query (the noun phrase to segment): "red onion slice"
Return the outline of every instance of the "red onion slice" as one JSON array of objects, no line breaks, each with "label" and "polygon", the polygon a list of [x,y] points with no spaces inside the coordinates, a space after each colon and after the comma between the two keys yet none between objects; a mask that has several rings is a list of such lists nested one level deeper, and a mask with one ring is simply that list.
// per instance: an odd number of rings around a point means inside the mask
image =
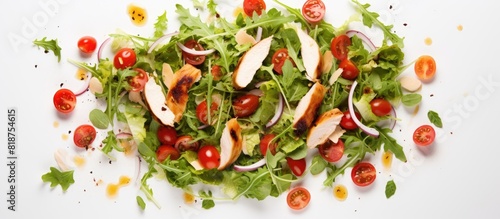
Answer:
[{"label": "red onion slice", "polygon": [[177,42],[177,46],[182,50],[187,53],[191,54],[192,55],[207,55],[212,53],[215,52],[215,49],[201,50],[200,51],[193,49],[187,47],[182,44],[183,43]]},{"label": "red onion slice", "polygon": [[397,115],[395,110],[393,106],[391,106],[391,108],[390,117],[377,123],[378,126],[383,127],[387,127],[391,129],[392,130],[394,129],[397,122]]},{"label": "red onion slice", "polygon": [[359,31],[355,30],[348,30],[346,33],[347,36],[350,37],[354,36],[355,35],[359,38],[368,46],[371,51],[375,51],[377,47],[375,45],[366,35]]},{"label": "red onion slice", "polygon": [[266,159],[264,158],[252,164],[247,166],[235,165],[234,166],[234,170],[241,172],[250,171],[256,170],[257,169],[262,166],[266,164]]},{"label": "red onion slice", "polygon": [[263,96],[263,91],[259,89],[254,89],[252,90],[251,90],[247,93],[250,94],[260,97]]},{"label": "red onion slice", "polygon": [[112,38],[107,38],[100,46],[98,50],[97,57],[97,61],[99,62],[101,60],[103,49],[109,42],[111,39]]},{"label": "red onion slice", "polygon": [[156,40],[156,41],[152,43],[147,52],[149,54],[162,42],[166,39],[173,36],[177,35],[179,32],[175,31],[177,32],[174,32],[164,35]]},{"label": "red onion slice", "polygon": [[86,75],[86,79],[84,83],[80,89],[81,90],[79,90],[75,92],[74,91],[75,95],[75,96],[79,96],[86,92],[87,91],[88,91],[90,85],[90,81],[91,77],[90,73],[87,73]]},{"label": "red onion slice", "polygon": [[116,138],[119,139],[125,139],[133,137],[134,136],[130,133],[126,132],[121,132],[117,134],[116,133]]},{"label": "red onion slice", "polygon": [[279,98],[277,107],[276,108],[275,114],[265,126],[267,128],[269,128],[275,125],[278,121],[283,113],[284,109],[284,99],[282,95],[280,94],[279,93]]},{"label": "red onion slice", "polygon": [[[358,120],[356,116],[351,116],[352,120],[367,134],[372,136],[377,137],[379,136],[379,132],[375,129],[367,126],[362,123]],[[351,115],[355,115],[355,113],[353,103],[353,97],[355,89],[358,83],[356,82],[358,81],[354,81],[350,89],[348,99],[348,105],[349,111]]]}]

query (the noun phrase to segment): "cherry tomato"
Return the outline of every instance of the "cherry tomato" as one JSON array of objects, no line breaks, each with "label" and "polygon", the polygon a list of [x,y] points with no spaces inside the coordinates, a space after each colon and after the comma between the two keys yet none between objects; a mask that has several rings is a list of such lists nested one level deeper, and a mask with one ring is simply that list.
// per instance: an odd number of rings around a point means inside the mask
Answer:
[{"label": "cherry tomato", "polygon": [[125,69],[133,66],[136,62],[136,54],[134,50],[130,48],[122,48],[115,54],[114,59],[114,67],[118,69]]},{"label": "cherry tomato", "polygon": [[326,10],[324,3],[320,0],[307,0],[304,4],[302,8],[302,14],[306,21],[312,24],[318,23],[318,22],[322,20],[325,14]]},{"label": "cherry tomato", "polygon": [[96,136],[96,130],[92,125],[84,124],[77,127],[74,132],[73,139],[76,146],[81,147],[87,147],[95,140]]},{"label": "cherry tomato", "polygon": [[427,146],[433,143],[435,139],[435,131],[433,127],[429,125],[422,125],[415,130],[413,134],[413,141],[419,146]]},{"label": "cherry tomato", "polygon": [[371,109],[374,114],[378,116],[384,116],[389,115],[392,109],[392,106],[389,101],[386,100],[381,98],[377,98],[370,101]]},{"label": "cherry tomato", "polygon": [[211,73],[213,77],[214,80],[217,81],[221,80],[222,78],[222,73],[221,66],[219,65],[213,65],[211,68]]},{"label": "cherry tomato", "polygon": [[376,170],[374,166],[370,163],[366,162],[360,162],[353,167],[351,173],[351,177],[354,183],[358,186],[367,186],[373,183],[376,178]]},{"label": "cherry tomato", "polygon": [[347,58],[349,50],[348,47],[352,45],[351,40],[347,35],[343,34],[336,37],[332,40],[330,47],[333,56],[339,60],[343,60]]},{"label": "cherry tomato", "polygon": [[195,141],[193,143],[193,139],[191,136],[186,135],[178,137],[174,145],[175,149],[176,149],[180,152],[189,151],[187,150],[196,151],[199,149],[199,142]]},{"label": "cherry tomato", "polygon": [[259,15],[261,15],[263,10],[266,10],[266,2],[265,4],[264,0],[244,0],[243,3],[243,9],[246,15],[251,17],[252,15],[253,17],[253,12],[255,12]]},{"label": "cherry tomato", "polygon": [[234,113],[236,117],[246,117],[251,115],[256,111],[259,106],[259,97],[255,95],[251,94],[246,94],[241,96],[240,96],[233,100],[233,103]]},{"label": "cherry tomato", "polygon": [[343,155],[344,151],[344,144],[343,142],[340,138],[337,143],[335,143],[330,140],[328,140],[324,143],[320,145],[319,145],[318,149],[320,154],[323,158],[324,159],[329,162],[335,162],[341,159]]},{"label": "cherry tomato", "polygon": [[[343,112],[344,116],[341,118],[340,125],[343,129],[349,130],[353,130],[359,127],[358,126],[355,122],[354,122],[350,113],[349,110],[347,110]],[[354,113],[359,121],[361,119],[361,115],[357,112]]]},{"label": "cherry tomato", "polygon": [[62,88],[57,91],[54,95],[53,100],[54,105],[57,110],[62,113],[69,113],[73,111],[75,107],[76,103],[76,96],[72,91],[68,89]]},{"label": "cherry tomato", "polygon": [[126,78],[129,84],[132,88],[132,91],[140,91],[144,89],[145,85],[148,81],[149,80],[148,73],[144,71],[145,70],[138,68],[133,69],[137,72],[137,75]]},{"label": "cherry tomato", "polygon": [[77,44],[80,51],[86,54],[90,54],[94,52],[97,46],[97,42],[95,38],[91,36],[84,36],[79,39]]},{"label": "cherry tomato", "polygon": [[[205,60],[206,56],[204,55],[195,55],[182,51],[182,54],[186,62],[192,65],[198,65],[202,64]],[[193,39],[190,39],[184,43],[184,47],[185,46],[188,48],[201,51],[202,50],[204,50],[203,46]]]},{"label": "cherry tomato", "polygon": [[296,187],[289,191],[289,192],[287,196],[287,203],[290,208],[294,210],[300,210],[306,207],[310,201],[311,197],[310,193],[306,188],[300,187]]},{"label": "cherry tomato", "polygon": [[206,169],[211,169],[219,167],[220,161],[220,156],[219,152],[215,146],[209,145],[205,145],[198,150],[198,158],[200,162],[201,165]]},{"label": "cherry tomato", "polygon": [[429,81],[433,79],[435,75],[436,71],[436,63],[433,57],[432,57],[428,55],[421,55],[416,61],[414,65],[414,70],[418,78],[423,81]]},{"label": "cherry tomato", "polygon": [[294,175],[299,177],[302,176],[305,171],[306,167],[306,162],[305,158],[299,159],[300,160],[295,160],[289,157],[286,158],[287,162],[287,163],[291,170]]},{"label": "cherry tomato", "polygon": [[[196,115],[199,121],[204,124],[208,124],[208,117],[207,100],[203,101],[196,107]],[[218,108],[218,104],[212,101],[210,110],[211,120],[214,121],[215,112],[216,112]]]},{"label": "cherry tomato", "polygon": [[174,147],[170,145],[163,145],[159,146],[156,152],[157,160],[160,162],[164,162],[169,156],[170,158],[170,160],[176,160],[180,157],[180,153]]},{"label": "cherry tomato", "polygon": [[175,145],[176,142],[178,137],[177,138],[177,133],[175,129],[173,127],[169,126],[160,126],[157,131],[157,136],[161,144],[170,145]]},{"label": "cherry tomato", "polygon": [[275,155],[276,153],[277,143],[275,142],[270,143],[273,138],[275,138],[275,135],[273,134],[267,134],[262,137],[262,138],[259,145],[260,147],[261,154],[265,156],[267,152],[268,149],[268,147],[272,155]]},{"label": "cherry tomato", "polygon": [[340,62],[339,67],[343,69],[343,71],[341,75],[344,78],[350,80],[355,80],[359,73],[359,69],[348,59],[345,59]]},{"label": "cherry tomato", "polygon": [[290,57],[289,56],[288,51],[286,48],[282,48],[280,49],[279,49],[273,54],[272,59],[272,63],[274,64],[273,68],[276,73],[280,75],[282,74],[282,68],[284,64],[287,59],[291,61],[292,61]]}]

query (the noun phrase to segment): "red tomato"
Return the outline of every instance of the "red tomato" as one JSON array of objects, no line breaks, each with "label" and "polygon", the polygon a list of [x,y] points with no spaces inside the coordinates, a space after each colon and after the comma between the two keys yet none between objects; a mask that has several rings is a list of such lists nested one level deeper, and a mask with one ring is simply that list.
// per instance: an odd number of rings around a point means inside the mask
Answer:
[{"label": "red tomato", "polygon": [[133,66],[136,62],[136,54],[134,50],[130,48],[122,48],[115,54],[114,59],[114,67],[118,69],[125,69]]},{"label": "red tomato", "polygon": [[[198,105],[196,109],[196,115],[199,121],[203,123],[204,124],[208,124],[208,111],[207,104],[206,100],[205,100]],[[218,108],[218,104],[212,101],[210,111],[211,121],[214,121],[215,112],[216,112]]]},{"label": "red tomato", "polygon": [[419,146],[427,146],[433,143],[435,139],[435,131],[433,127],[429,125],[422,125],[415,130],[413,134],[413,141]]},{"label": "red tomato", "polygon": [[169,156],[170,158],[170,160],[176,160],[180,157],[180,153],[173,147],[170,145],[163,145],[159,146],[156,152],[157,160],[160,162],[164,162]]},{"label": "red tomato", "polygon": [[200,162],[201,165],[206,169],[211,169],[219,167],[220,161],[220,156],[219,152],[215,146],[209,145],[205,145],[198,150],[198,158]]},{"label": "red tomato", "polygon": [[176,142],[178,137],[177,138],[177,133],[175,129],[173,127],[169,126],[160,126],[157,131],[157,136],[161,144],[170,145],[175,145]]},{"label": "red tomato", "polygon": [[90,54],[94,52],[97,46],[97,42],[95,38],[91,36],[84,36],[79,39],[77,44],[80,51],[86,54]]},{"label": "red tomato", "polygon": [[294,175],[299,177],[302,176],[305,171],[306,167],[306,162],[305,158],[299,159],[300,160],[295,160],[289,157],[286,158],[287,162],[287,163],[291,170]]},{"label": "red tomato", "polygon": [[63,89],[59,89],[54,95],[53,98],[53,102],[55,107],[59,112],[64,113],[69,113],[73,111],[75,107],[76,103],[76,96],[72,91],[68,89],[62,88]]},{"label": "red tomato", "polygon": [[[198,65],[202,64],[205,60],[206,56],[204,55],[195,55],[182,51],[182,54],[186,62],[192,65]],[[199,51],[204,50],[203,46],[193,39],[190,39],[184,43],[184,46],[191,49],[197,50]]]},{"label": "red tomato", "polygon": [[310,201],[311,197],[310,193],[306,188],[300,187],[296,187],[289,191],[289,192],[287,196],[287,203],[290,208],[294,210],[300,210],[306,207]]},{"label": "red tomato", "polygon": [[259,144],[260,148],[261,154],[265,156],[267,152],[268,149],[268,147],[272,155],[275,155],[276,153],[277,143],[275,142],[270,143],[271,141],[275,136],[274,134],[267,134],[265,135],[264,135]]},{"label": "red tomato", "polygon": [[392,106],[389,101],[386,100],[381,98],[375,98],[377,99],[373,99],[370,103],[372,112],[376,115],[379,116],[384,116],[389,115],[392,109]]},{"label": "red tomato", "polygon": [[324,159],[329,162],[335,162],[341,159],[343,155],[344,151],[344,144],[343,142],[340,138],[337,143],[335,143],[330,140],[328,140],[324,143],[320,145],[319,145],[318,149],[320,154],[323,158]]},{"label": "red tomato", "polygon": [[140,91],[144,89],[146,83],[148,82],[149,78],[148,73],[144,71],[145,70],[138,68],[133,69],[137,72],[137,75],[130,77],[127,78],[129,84],[132,88],[132,91]]},{"label": "red tomato", "polygon": [[360,162],[354,166],[351,172],[351,177],[354,183],[358,186],[367,186],[373,183],[376,178],[376,170],[374,166],[370,163],[364,162]]},{"label": "red tomato", "polygon": [[81,147],[87,147],[95,140],[96,136],[96,129],[91,125],[85,124],[77,127],[74,132],[73,139],[76,146]]},{"label": "red tomato", "polygon": [[273,68],[276,73],[280,75],[282,74],[282,68],[284,64],[287,59],[291,61],[292,61],[290,57],[289,56],[288,51],[286,48],[282,48],[280,49],[279,49],[273,54],[272,59],[272,63],[274,64]]},{"label": "red tomato", "polygon": [[312,24],[318,23],[318,22],[322,20],[325,14],[326,10],[324,3],[320,0],[307,0],[304,4],[302,8],[302,14],[306,21]]},{"label": "red tomato", "polygon": [[263,10],[266,10],[266,5],[264,1],[265,0],[244,0],[243,3],[243,9],[246,15],[249,16],[253,16],[253,12],[255,12],[259,15],[261,15]]},{"label": "red tomato", "polygon": [[334,57],[340,60],[343,60],[347,58],[349,50],[348,47],[351,46],[351,40],[347,35],[343,34],[336,37],[332,40],[330,47],[332,53]]},{"label": "red tomato", "polygon": [[174,145],[176,150],[177,149],[180,152],[189,151],[187,150],[196,151],[199,149],[199,142],[195,141],[193,141],[193,139],[191,136],[185,135],[183,136],[178,137]]},{"label": "red tomato", "polygon": [[258,109],[259,105],[259,97],[255,95],[251,94],[245,94],[233,100],[233,103],[234,113],[236,117],[246,117],[251,115]]},{"label": "red tomato", "polygon": [[354,80],[358,76],[359,72],[358,68],[348,59],[345,59],[340,62],[339,67],[343,69],[343,71],[341,75],[344,78],[350,80]]},{"label": "red tomato", "polygon": [[426,55],[421,55],[416,61],[414,65],[414,69],[417,76],[420,80],[425,81],[429,81],[433,79],[435,75],[436,71],[436,63],[433,57]]},{"label": "red tomato", "polygon": [[222,78],[222,73],[221,66],[217,65],[213,65],[211,68],[211,73],[213,77],[214,80],[217,81],[221,80]]},{"label": "red tomato", "polygon": [[[340,124],[341,127],[347,130],[353,130],[359,127],[358,126],[355,122],[354,122],[350,113],[349,110],[346,110],[346,111],[342,113],[344,113],[344,115],[341,119]],[[357,112],[354,113],[359,121],[361,119],[361,115]]]}]

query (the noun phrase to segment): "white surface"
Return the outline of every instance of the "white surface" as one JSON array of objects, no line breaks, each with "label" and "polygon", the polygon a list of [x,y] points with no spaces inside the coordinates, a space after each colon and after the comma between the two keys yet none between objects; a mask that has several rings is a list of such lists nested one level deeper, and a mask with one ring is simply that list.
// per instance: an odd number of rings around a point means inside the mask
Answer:
[{"label": "white surface", "polygon": [[[1,132],[6,133],[8,107],[18,108],[18,155],[17,178],[18,182],[16,212],[7,211],[7,183],[8,171],[5,161],[7,151],[6,134],[0,134],[0,219],[36,218],[227,218],[231,215],[240,218],[307,218],[328,216],[338,218],[366,218],[371,216],[390,218],[496,218],[500,201],[500,178],[496,174],[499,147],[496,126],[500,121],[498,114],[500,79],[498,67],[499,31],[495,30],[500,17],[497,4],[494,0],[472,1],[433,1],[429,0],[415,1],[393,0],[374,1],[372,9],[380,13],[382,22],[394,23],[396,32],[405,37],[405,54],[408,63],[422,54],[429,54],[435,57],[438,67],[437,76],[433,82],[424,85],[421,93],[424,98],[419,114],[412,118],[410,110],[401,108],[397,111],[403,120],[394,131],[405,148],[409,161],[405,164],[395,162],[390,171],[384,170],[379,162],[375,165],[381,172],[373,185],[366,189],[354,188],[348,176],[338,178],[337,182],[347,186],[349,195],[346,201],[340,202],[333,198],[331,188],[322,188],[323,176],[308,178],[305,183],[312,194],[312,201],[305,211],[293,212],[287,207],[284,194],[278,198],[269,198],[264,201],[241,199],[237,202],[219,203],[209,211],[200,209],[200,202],[194,205],[184,205],[181,191],[170,187],[167,183],[151,179],[150,183],[162,207],[158,209],[149,201],[144,213],[137,207],[135,196],[140,193],[137,185],[132,184],[122,188],[115,199],[106,198],[105,184],[117,182],[120,175],[136,176],[136,159],[126,158],[111,164],[97,151],[93,153],[74,150],[70,139],[64,142],[61,136],[87,120],[87,110],[80,106],[67,118],[58,117],[52,105],[52,96],[62,82],[65,87],[78,87],[73,66],[66,62],[67,58],[84,59],[78,56],[76,42],[82,35],[93,35],[101,42],[118,28],[130,33],[150,34],[154,19],[166,9],[169,19],[169,31],[176,30],[174,4],[179,1],[135,1],[149,11],[149,22],[143,27],[136,27],[130,23],[126,14],[126,7],[132,1],[77,1],[35,0],[37,1],[2,1],[0,41],[0,55],[3,67],[0,82],[0,122]],[[75,183],[64,194],[58,186],[53,190],[39,178],[51,167],[56,165],[52,154],[59,148],[87,157],[87,165],[75,169]],[[429,108],[439,112],[444,123],[436,144],[429,150],[418,150],[411,141],[411,133],[420,124],[427,123],[426,113]],[[326,18],[337,27],[354,12],[348,0],[326,1],[328,13]],[[32,46],[31,41],[45,36],[58,39],[62,49],[62,61],[58,63],[52,53],[46,54]],[[385,181],[392,177],[398,186],[395,196],[387,200],[384,194]],[[89,95],[78,97],[78,104],[93,103],[93,98]],[[378,31],[365,30],[368,35],[381,37]],[[429,36],[433,42],[429,47],[423,42]],[[289,4],[301,5],[301,1],[283,1]],[[11,37],[22,40],[17,45],[10,41]],[[93,178],[104,180],[98,187]],[[54,3],[48,9],[44,6],[48,2]],[[462,31],[457,30],[458,25],[464,26]],[[56,128],[53,124],[56,120],[60,125]],[[404,74],[412,74],[412,68]],[[181,1],[187,5],[191,1]],[[87,60],[94,62],[94,57]]]}]

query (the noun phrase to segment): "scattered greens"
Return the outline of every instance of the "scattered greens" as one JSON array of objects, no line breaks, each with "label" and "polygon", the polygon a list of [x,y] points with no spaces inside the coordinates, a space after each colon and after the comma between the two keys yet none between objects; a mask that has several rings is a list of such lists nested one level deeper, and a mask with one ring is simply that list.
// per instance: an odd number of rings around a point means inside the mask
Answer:
[{"label": "scattered greens", "polygon": [[141,196],[136,196],[136,200],[139,207],[143,210],[145,210],[146,206],[146,204],[142,198]]},{"label": "scattered greens", "polygon": [[414,93],[410,94],[407,94],[403,96],[402,95],[401,102],[406,106],[413,106],[417,105],[421,102],[422,98],[423,97],[419,94]]},{"label": "scattered greens", "polygon": [[45,39],[48,37],[43,37],[42,39],[33,41],[33,44],[44,49],[45,49],[46,52],[51,51],[52,51],[57,58],[58,58],[58,62],[60,62],[61,56],[61,48],[58,44],[58,43],[57,39],[53,39],[49,40]]},{"label": "scattered greens", "polygon": [[63,191],[66,191],[69,187],[71,185],[75,182],[73,178],[73,170],[60,172],[61,171],[54,167],[50,167],[50,172],[45,173],[47,174],[42,175],[42,181],[45,182],[50,183],[50,187],[55,187],[58,185],[60,185]]},{"label": "scattered greens", "polygon": [[443,126],[442,121],[438,113],[434,111],[430,110],[429,110],[427,114],[428,118],[432,124],[433,124],[437,127],[442,128]]},{"label": "scattered greens", "polygon": [[395,180],[391,180],[387,182],[385,189],[385,194],[387,199],[388,199],[394,195],[396,191],[396,185],[394,181]]}]

